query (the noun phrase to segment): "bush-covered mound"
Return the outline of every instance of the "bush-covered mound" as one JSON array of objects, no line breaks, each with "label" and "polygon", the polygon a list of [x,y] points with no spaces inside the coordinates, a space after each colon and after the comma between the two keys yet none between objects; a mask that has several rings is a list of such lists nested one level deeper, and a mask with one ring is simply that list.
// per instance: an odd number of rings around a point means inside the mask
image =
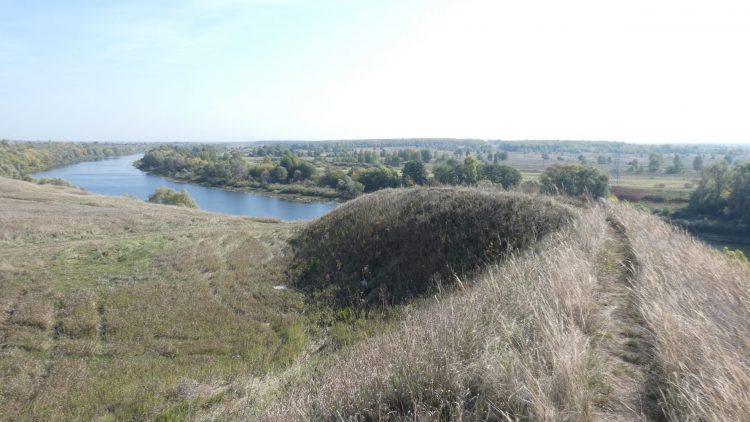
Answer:
[{"label": "bush-covered mound", "polygon": [[566,224],[573,217],[573,210],[550,199],[522,194],[454,187],[438,188],[386,189],[349,202],[308,225],[292,242],[295,249],[294,261],[290,271],[291,282],[321,299],[344,306],[395,303],[426,292],[439,283],[444,286],[455,282],[454,274],[463,275],[506,254],[524,247]]}]

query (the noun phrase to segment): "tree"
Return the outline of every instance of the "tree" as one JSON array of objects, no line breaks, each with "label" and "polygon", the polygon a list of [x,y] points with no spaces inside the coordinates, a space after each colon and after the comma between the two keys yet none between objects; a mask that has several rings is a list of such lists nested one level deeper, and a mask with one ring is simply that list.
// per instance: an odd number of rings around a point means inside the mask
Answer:
[{"label": "tree", "polygon": [[703,169],[701,173],[701,179],[696,189],[692,194],[689,202],[688,209],[691,213],[718,216],[724,216],[727,204],[727,200],[731,193],[732,172],[728,164],[724,161],[719,161]]},{"label": "tree", "polygon": [[316,170],[314,166],[308,162],[300,159],[299,157],[292,153],[288,153],[281,158],[280,162],[280,166],[284,167],[292,177],[294,181],[301,181],[309,179],[315,175]]},{"label": "tree", "polygon": [[460,184],[462,179],[461,170],[459,166],[447,163],[434,167],[433,173],[436,181],[442,184],[451,185],[455,185]]},{"label": "tree", "polygon": [[286,168],[281,166],[276,166],[271,173],[271,178],[276,182],[280,183],[284,183],[287,181],[288,177],[288,172]]},{"label": "tree", "polygon": [[344,172],[336,168],[328,167],[325,171],[323,175],[318,179],[318,185],[330,187],[335,189],[338,185],[339,180],[343,179],[346,176]]},{"label": "tree", "polygon": [[639,159],[634,159],[628,163],[628,167],[626,171],[632,173],[640,174],[643,173],[643,168],[640,164],[638,160]]},{"label": "tree", "polygon": [[607,163],[607,157],[603,155],[599,155],[597,158],[597,164],[602,165]]},{"label": "tree", "polygon": [[692,166],[695,171],[701,171],[703,167],[703,157],[701,154],[697,154],[694,159]]},{"label": "tree", "polygon": [[343,178],[338,180],[336,188],[337,192],[343,197],[348,198],[354,198],[360,194],[361,194],[364,188],[362,184],[355,181],[349,176],[344,176]]},{"label": "tree", "polygon": [[735,166],[732,176],[731,187],[731,192],[728,197],[727,204],[729,217],[738,220],[745,222],[750,222],[750,162],[745,164]]},{"label": "tree", "polygon": [[679,154],[675,154],[674,158],[673,159],[673,164],[667,169],[667,173],[672,174],[680,174],[684,172],[684,166],[681,160],[681,158]]},{"label": "tree", "polygon": [[424,163],[428,163],[431,161],[432,157],[432,152],[428,149],[422,149],[421,152],[421,158]]},{"label": "tree", "polygon": [[499,161],[504,161],[508,159],[508,153],[504,151],[500,151],[502,152],[496,152],[493,157],[493,162],[496,163]]},{"label": "tree", "polygon": [[586,158],[583,154],[580,154],[578,157],[579,162],[582,164],[587,164],[588,160]]},{"label": "tree", "polygon": [[422,185],[426,184],[427,180],[427,173],[424,164],[420,161],[408,161],[404,166],[402,173],[402,181],[406,186],[408,181],[418,185]]},{"label": "tree", "polygon": [[474,157],[469,155],[464,159],[462,175],[462,182],[466,184],[473,185],[478,182],[478,161]]},{"label": "tree", "polygon": [[521,181],[522,177],[521,173],[516,169],[507,165],[495,164],[481,166],[480,175],[482,179],[490,181],[494,183],[500,184],[503,188],[508,189],[519,185]]},{"label": "tree", "polygon": [[371,192],[382,189],[396,187],[399,185],[399,178],[397,172],[390,168],[380,165],[378,165],[354,172],[353,176],[354,180],[362,184],[365,192]]},{"label": "tree", "polygon": [[649,156],[648,172],[652,173],[656,173],[660,171],[663,165],[663,158],[661,154],[658,153],[654,153]]},{"label": "tree", "polygon": [[155,190],[153,194],[148,197],[148,202],[157,204],[182,206],[192,208],[198,207],[185,189],[179,192],[169,188],[163,187]]},{"label": "tree", "polygon": [[556,164],[546,169],[542,174],[540,178],[541,190],[546,193],[562,193],[575,196],[582,195],[589,195],[595,198],[606,196],[608,192],[609,177],[599,169],[591,165],[569,164]]}]

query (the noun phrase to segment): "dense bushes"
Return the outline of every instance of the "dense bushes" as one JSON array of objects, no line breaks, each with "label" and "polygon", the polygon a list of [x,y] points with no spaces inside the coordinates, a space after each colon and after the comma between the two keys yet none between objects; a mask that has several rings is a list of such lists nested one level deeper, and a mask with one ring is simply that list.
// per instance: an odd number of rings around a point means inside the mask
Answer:
[{"label": "dense bushes", "polygon": [[400,182],[398,173],[394,169],[379,165],[362,169],[352,172],[352,178],[363,185],[364,192],[373,192],[381,189],[398,187]]},{"label": "dense bushes", "polygon": [[540,178],[541,188],[544,193],[562,193],[574,196],[585,195],[589,195],[595,198],[607,196],[609,187],[609,177],[597,168],[589,165],[571,164],[556,164],[546,169]]},{"label": "dense bushes", "polygon": [[345,204],[306,227],[293,242],[295,249],[295,259],[290,272],[291,282],[321,298],[342,305],[356,305],[398,302],[427,291],[438,283],[451,284],[456,281],[453,275],[469,272],[512,251],[525,246],[565,224],[572,215],[567,208],[548,199],[517,194],[484,191],[467,188],[415,188],[379,191]]},{"label": "dense bushes", "polygon": [[140,144],[84,143],[58,142],[11,142],[4,140],[0,142],[0,176],[20,179],[29,174],[55,167],[86,161],[134,153],[143,148]]},{"label": "dense bushes", "polygon": [[485,165],[480,168],[480,179],[489,181],[501,185],[507,189],[518,186],[522,179],[522,174],[516,169],[506,165],[493,164],[491,165]]},{"label": "dense bushes", "polygon": [[275,163],[269,156],[265,156],[263,161],[256,164],[250,163],[238,152],[223,152],[215,148],[207,146],[186,147],[172,146],[162,146],[148,151],[143,158],[135,163],[136,167],[144,171],[172,177],[176,179],[192,181],[215,186],[232,186],[239,187],[248,186],[254,183],[284,183],[301,182],[311,179],[316,173],[315,166],[291,153],[280,158],[279,163]]},{"label": "dense bushes", "polygon": [[162,188],[157,188],[152,195],[149,195],[148,202],[157,204],[182,206],[192,208],[198,207],[185,189],[179,192],[169,188],[164,187]]},{"label": "dense bushes", "polygon": [[433,172],[435,180],[441,184],[450,185],[473,185],[482,180],[486,180],[501,185],[503,188],[508,189],[518,186],[522,178],[519,171],[509,166],[495,163],[491,164],[480,164],[473,156],[467,156],[462,163],[451,160],[436,167]]}]

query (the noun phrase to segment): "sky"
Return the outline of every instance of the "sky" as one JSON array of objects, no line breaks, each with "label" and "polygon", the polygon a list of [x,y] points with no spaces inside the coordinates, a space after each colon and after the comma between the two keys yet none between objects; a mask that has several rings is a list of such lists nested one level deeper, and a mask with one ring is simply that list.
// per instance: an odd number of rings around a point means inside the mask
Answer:
[{"label": "sky", "polygon": [[750,131],[750,2],[743,0],[525,0],[261,0],[71,1],[0,0],[0,138],[23,140],[236,142],[244,141],[438,137],[493,139],[565,139],[663,143],[749,143]]}]

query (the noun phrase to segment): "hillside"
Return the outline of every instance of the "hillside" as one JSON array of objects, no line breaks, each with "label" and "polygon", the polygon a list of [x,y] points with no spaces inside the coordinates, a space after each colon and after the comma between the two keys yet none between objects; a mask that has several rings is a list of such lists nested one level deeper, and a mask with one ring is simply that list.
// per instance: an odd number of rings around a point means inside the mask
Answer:
[{"label": "hillside", "polygon": [[32,184],[0,177],[0,379],[0,420],[36,419],[40,420],[147,419],[181,405],[219,399],[226,393],[229,380],[238,375],[264,374],[272,367],[283,367],[300,353],[306,342],[301,320],[302,296],[291,291],[273,289],[285,276],[278,260],[283,260],[285,241],[296,224],[216,215],[180,207],[153,205],[134,199],[99,196],[69,187]]},{"label": "hillside", "polygon": [[[548,239],[543,247],[488,267],[470,282],[472,288],[436,298],[408,314],[395,329],[353,347],[348,353],[334,356],[312,380],[302,377],[259,415],[264,420],[527,420],[747,420],[750,416],[750,323],[750,267],[726,257],[652,216],[612,203],[583,211],[575,223]],[[253,415],[243,403],[229,415],[241,419]]]},{"label": "hillside", "polygon": [[[750,418],[750,269],[662,223],[657,218],[616,203],[567,205],[551,198],[464,188],[388,190],[366,195],[311,223],[294,223],[223,216],[177,207],[146,204],[133,199],[98,196],[68,187],[33,184],[0,178],[0,415],[7,419],[108,420],[622,420],[742,420]],[[374,290],[387,317],[359,317],[347,295],[367,296]],[[335,342],[351,328],[364,327],[350,342]]]},{"label": "hillside", "polygon": [[398,303],[423,294],[438,286],[451,287],[458,277],[472,272],[513,252],[526,247],[567,224],[573,218],[573,212],[566,206],[551,200],[519,194],[466,188],[415,188],[383,190],[346,203],[306,227],[292,238],[295,252],[291,273],[297,287],[343,305]]}]

